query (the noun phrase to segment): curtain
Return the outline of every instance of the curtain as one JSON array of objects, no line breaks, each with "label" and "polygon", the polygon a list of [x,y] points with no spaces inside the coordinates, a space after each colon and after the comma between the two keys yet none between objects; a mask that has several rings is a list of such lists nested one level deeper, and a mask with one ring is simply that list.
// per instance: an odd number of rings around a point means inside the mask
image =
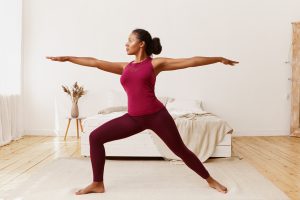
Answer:
[{"label": "curtain", "polygon": [[12,140],[20,138],[23,134],[22,116],[23,118],[22,106],[21,83],[22,77],[22,28],[22,0],[10,0],[8,1],[0,1],[0,24],[1,28],[0,37],[0,146],[7,144]]},{"label": "curtain", "polygon": [[23,134],[23,122],[22,118],[23,114],[22,109],[22,104],[21,95],[0,95],[0,146],[7,144],[13,140],[15,140],[20,139]]}]

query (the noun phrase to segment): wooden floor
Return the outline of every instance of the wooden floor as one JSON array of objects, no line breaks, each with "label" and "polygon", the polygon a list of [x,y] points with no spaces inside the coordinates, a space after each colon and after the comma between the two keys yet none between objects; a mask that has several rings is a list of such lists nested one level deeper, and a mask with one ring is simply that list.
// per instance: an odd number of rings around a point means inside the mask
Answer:
[{"label": "wooden floor", "polygon": [[[233,137],[232,146],[233,156],[238,156],[248,161],[262,174],[275,184],[279,188],[283,191],[292,199],[300,200],[300,138],[285,136],[275,137]],[[37,170],[58,157],[80,157],[80,141],[73,137],[68,137],[66,142],[63,141],[63,137],[52,137],[24,136],[24,138],[13,142],[8,145],[0,147],[0,193],[7,189],[13,189],[27,179],[33,171]]]}]

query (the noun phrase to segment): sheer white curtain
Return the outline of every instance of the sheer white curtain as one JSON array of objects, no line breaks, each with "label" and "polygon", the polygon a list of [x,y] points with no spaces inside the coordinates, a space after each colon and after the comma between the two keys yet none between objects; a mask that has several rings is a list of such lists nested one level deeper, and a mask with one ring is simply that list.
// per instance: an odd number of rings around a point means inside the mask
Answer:
[{"label": "sheer white curtain", "polygon": [[21,96],[19,95],[0,95],[0,146],[7,144],[11,141],[14,140],[19,139],[23,135],[22,112],[22,105]]},{"label": "sheer white curtain", "polygon": [[22,33],[22,0],[10,0],[8,1],[0,0],[0,24],[1,28],[0,37],[0,146],[8,143],[12,140],[20,138],[23,134],[23,120],[21,86],[21,82],[22,78],[21,73],[21,61]]}]

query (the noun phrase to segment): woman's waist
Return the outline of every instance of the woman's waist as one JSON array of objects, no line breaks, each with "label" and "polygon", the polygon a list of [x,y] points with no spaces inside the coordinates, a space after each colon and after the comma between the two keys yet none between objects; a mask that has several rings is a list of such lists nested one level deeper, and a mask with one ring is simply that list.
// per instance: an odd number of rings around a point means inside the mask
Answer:
[{"label": "woman's waist", "polygon": [[141,115],[150,114],[158,111],[165,107],[160,101],[156,100],[155,102],[144,102],[142,103],[137,101],[133,102],[129,102],[128,105],[128,113],[131,115]]}]

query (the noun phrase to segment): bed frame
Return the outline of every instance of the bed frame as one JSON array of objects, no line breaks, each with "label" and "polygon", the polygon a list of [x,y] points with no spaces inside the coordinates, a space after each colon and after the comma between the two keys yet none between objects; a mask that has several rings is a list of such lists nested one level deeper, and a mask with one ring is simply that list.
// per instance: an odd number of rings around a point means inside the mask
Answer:
[{"label": "bed frame", "polygon": [[[162,156],[157,149],[154,143],[150,132],[146,130],[130,137],[123,139],[110,142],[104,144],[106,153],[106,156],[141,157],[162,157]],[[216,146],[216,150],[211,157],[231,157],[231,140],[232,134],[226,134],[223,140]],[[98,127],[84,127],[84,131],[81,134],[81,156],[89,156],[89,136],[92,131]]]}]

